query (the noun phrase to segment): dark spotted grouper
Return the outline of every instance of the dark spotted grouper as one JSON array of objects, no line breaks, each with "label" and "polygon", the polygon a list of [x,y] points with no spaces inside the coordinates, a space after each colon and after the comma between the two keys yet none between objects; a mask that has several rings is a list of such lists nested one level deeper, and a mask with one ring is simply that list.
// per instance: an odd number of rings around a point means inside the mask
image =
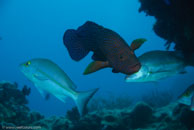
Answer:
[{"label": "dark spotted grouper", "polygon": [[78,61],[85,57],[90,51],[93,51],[94,53],[92,57],[94,61],[87,67],[84,73],[84,74],[88,74],[96,71],[103,68],[109,67],[113,68],[112,72],[116,73],[120,72],[126,74],[131,74],[136,72],[140,69],[141,65],[136,56],[134,53],[134,50],[140,47],[146,40],[144,39],[138,39],[133,41],[130,48],[128,45],[117,33],[109,29],[103,27],[93,22],[88,21],[84,25],[80,26],[77,30],[71,29],[67,30],[64,35],[63,40],[64,44],[66,47],[70,55],[73,60]]}]

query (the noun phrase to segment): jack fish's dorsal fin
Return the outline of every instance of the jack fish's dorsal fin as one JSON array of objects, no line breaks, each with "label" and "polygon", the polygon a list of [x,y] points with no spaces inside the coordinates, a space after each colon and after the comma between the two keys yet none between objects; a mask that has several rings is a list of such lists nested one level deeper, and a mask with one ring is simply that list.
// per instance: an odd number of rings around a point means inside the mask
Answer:
[{"label": "jack fish's dorsal fin", "polygon": [[133,40],[131,44],[131,47],[133,51],[139,48],[143,43],[147,41],[147,40],[143,38],[138,38],[140,39]]},{"label": "jack fish's dorsal fin", "polygon": [[85,70],[83,74],[86,75],[97,71],[104,68],[109,67],[111,66],[109,65],[108,61],[103,62],[105,61],[94,61],[90,63]]}]

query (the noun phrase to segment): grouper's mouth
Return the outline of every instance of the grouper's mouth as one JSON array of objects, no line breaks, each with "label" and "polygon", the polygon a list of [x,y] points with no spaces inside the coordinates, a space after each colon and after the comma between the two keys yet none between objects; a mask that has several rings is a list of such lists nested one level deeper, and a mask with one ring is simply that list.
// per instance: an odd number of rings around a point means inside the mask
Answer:
[{"label": "grouper's mouth", "polygon": [[130,75],[134,73],[138,72],[141,67],[141,64],[139,63],[132,65],[129,67],[129,71],[128,75]]}]

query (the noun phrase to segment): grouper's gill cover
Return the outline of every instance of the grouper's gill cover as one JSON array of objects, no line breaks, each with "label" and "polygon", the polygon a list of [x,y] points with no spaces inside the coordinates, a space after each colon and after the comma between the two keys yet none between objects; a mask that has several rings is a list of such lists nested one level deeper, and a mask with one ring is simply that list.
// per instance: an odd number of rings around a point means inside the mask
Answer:
[{"label": "grouper's gill cover", "polygon": [[19,66],[20,69],[29,80],[32,81],[39,91],[40,93],[45,92],[47,92],[53,95],[63,102],[65,103],[65,100],[66,96],[67,96],[73,99],[75,102],[79,112],[82,116],[85,109],[88,102],[91,98],[97,91],[98,89],[91,90],[86,92],[78,92],[75,90],[76,86],[74,84],[64,71],[57,65],[53,62],[47,59],[43,59],[37,58],[39,59],[33,59],[27,62],[23,63]]}]

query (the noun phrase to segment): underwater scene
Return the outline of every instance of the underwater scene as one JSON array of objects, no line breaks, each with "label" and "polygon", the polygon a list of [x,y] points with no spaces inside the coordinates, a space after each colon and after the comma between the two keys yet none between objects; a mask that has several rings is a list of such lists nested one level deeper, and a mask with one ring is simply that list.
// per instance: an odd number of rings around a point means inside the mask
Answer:
[{"label": "underwater scene", "polygon": [[76,0],[0,0],[0,130],[194,130],[194,12],[194,0]]}]

